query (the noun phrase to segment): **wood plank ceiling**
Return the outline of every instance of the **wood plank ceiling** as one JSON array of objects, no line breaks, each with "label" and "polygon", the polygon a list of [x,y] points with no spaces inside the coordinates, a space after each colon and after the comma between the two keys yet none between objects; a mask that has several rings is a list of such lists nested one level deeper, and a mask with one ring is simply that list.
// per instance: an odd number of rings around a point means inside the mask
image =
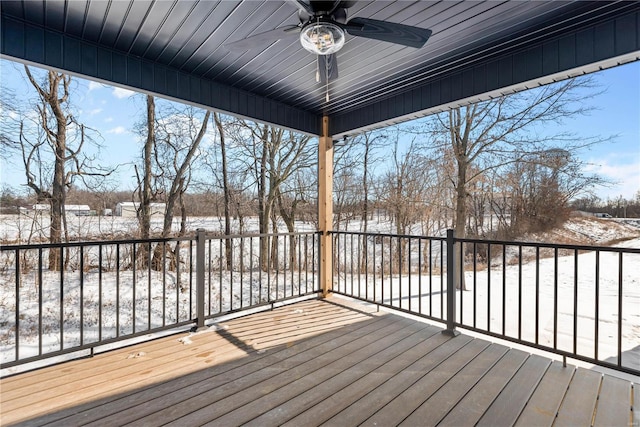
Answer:
[{"label": "wood plank ceiling", "polygon": [[348,35],[345,46],[338,54],[339,77],[328,85],[329,102],[326,98],[327,86],[316,82],[316,57],[302,48],[296,36],[273,43],[265,48],[238,52],[228,50],[224,44],[285,25],[297,25],[299,20],[295,2],[283,1],[146,0],[29,0],[19,1],[3,0],[0,4],[2,31],[2,56],[24,62],[41,64],[81,75],[240,115],[309,133],[319,134],[323,115],[330,116],[332,135],[339,136],[436,111],[456,102],[469,102],[505,88],[516,89],[551,75],[557,80],[581,69],[588,71],[640,58],[640,2],[530,1],[357,1],[348,11],[350,17],[363,17],[389,21],[431,29],[434,34],[421,50]]}]

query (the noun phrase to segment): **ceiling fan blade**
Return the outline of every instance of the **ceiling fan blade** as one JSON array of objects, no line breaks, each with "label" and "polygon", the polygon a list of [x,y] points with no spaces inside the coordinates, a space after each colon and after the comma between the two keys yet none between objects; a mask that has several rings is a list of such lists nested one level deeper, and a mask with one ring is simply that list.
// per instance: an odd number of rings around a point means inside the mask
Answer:
[{"label": "ceiling fan blade", "polygon": [[327,83],[327,76],[330,81],[334,80],[338,78],[338,66],[337,57],[335,53],[328,55],[318,55],[317,65],[318,69],[318,73],[320,81],[323,85]]},{"label": "ceiling fan blade", "polygon": [[298,36],[300,27],[295,25],[292,25],[287,27],[282,27],[272,30],[250,36],[246,38],[224,44],[224,47],[232,51],[245,51],[253,49],[261,49],[266,47],[273,42],[293,36]]},{"label": "ceiling fan blade", "polygon": [[356,18],[352,19],[342,26],[350,35],[388,42],[416,48],[422,48],[433,32],[427,29],[390,22],[364,18]]}]

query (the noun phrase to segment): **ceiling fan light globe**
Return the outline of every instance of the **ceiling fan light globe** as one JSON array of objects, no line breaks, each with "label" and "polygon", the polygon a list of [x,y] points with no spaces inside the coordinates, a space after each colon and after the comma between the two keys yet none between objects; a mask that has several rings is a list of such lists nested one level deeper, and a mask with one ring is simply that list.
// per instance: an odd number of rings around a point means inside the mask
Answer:
[{"label": "ceiling fan light globe", "polygon": [[300,33],[300,40],[303,47],[310,52],[319,55],[329,55],[338,51],[343,47],[345,40],[345,32],[338,26],[329,22],[315,22],[309,24],[302,29]]}]

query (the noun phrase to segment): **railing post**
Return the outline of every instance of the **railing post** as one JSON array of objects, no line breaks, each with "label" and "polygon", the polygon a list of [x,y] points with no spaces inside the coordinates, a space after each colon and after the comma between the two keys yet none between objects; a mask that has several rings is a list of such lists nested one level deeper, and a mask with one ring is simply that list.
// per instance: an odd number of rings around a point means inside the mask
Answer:
[{"label": "railing post", "polygon": [[461,333],[455,329],[455,316],[456,318],[455,307],[456,294],[455,283],[455,258],[456,254],[455,247],[455,237],[454,230],[448,228],[446,237],[447,259],[447,310],[446,329],[442,331],[442,333],[450,336],[456,336]]},{"label": "railing post", "polygon": [[204,328],[205,314],[205,243],[206,237],[205,230],[201,228],[196,230],[196,310],[197,318],[196,331]]}]

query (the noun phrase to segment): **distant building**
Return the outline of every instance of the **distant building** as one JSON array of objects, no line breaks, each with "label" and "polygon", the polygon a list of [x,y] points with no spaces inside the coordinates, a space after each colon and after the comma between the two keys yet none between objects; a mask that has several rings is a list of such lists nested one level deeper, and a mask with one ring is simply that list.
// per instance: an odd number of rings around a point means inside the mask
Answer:
[{"label": "distant building", "polygon": [[50,205],[48,204],[35,204],[32,206],[33,210],[34,211],[38,212],[49,211],[50,209]]},{"label": "distant building", "polygon": [[[95,211],[92,211],[89,205],[64,205],[64,209],[66,214],[70,214],[78,216],[87,216],[95,214]],[[50,204],[34,204],[32,207],[33,212],[37,214],[44,214],[50,212],[51,208]]]},{"label": "distant building", "polygon": [[78,216],[88,216],[92,214],[92,212],[89,206],[87,205],[65,205],[64,208],[66,213],[68,214],[72,214]]},{"label": "distant building", "polygon": [[[132,218],[137,216],[137,211],[139,206],[139,202],[121,202],[116,205],[115,216],[128,217]],[[151,217],[163,217],[166,209],[166,203],[151,203],[150,205]]]}]

